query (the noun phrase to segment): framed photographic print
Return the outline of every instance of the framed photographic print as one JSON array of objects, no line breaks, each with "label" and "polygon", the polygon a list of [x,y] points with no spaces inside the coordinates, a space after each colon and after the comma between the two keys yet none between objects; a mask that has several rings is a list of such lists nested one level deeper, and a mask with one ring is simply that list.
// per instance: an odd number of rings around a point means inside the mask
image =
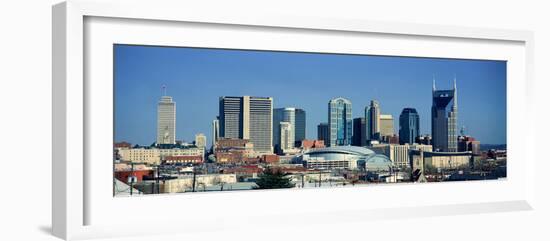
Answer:
[{"label": "framed photographic print", "polygon": [[[532,33],[526,31],[486,29],[335,19],[319,19],[259,14],[247,16],[212,16],[174,2],[125,4],[69,1],[53,7],[53,109],[54,136],[53,159],[53,229],[56,236],[67,239],[174,232],[195,232],[205,229],[202,223],[209,222],[209,229],[235,227],[243,223],[253,226],[258,218],[279,225],[289,214],[309,223],[522,210],[532,209],[535,159],[529,125],[532,57]],[[112,218],[114,212],[127,219],[122,223]],[[161,218],[163,223],[144,222]],[[153,5],[158,11],[148,11]]]}]

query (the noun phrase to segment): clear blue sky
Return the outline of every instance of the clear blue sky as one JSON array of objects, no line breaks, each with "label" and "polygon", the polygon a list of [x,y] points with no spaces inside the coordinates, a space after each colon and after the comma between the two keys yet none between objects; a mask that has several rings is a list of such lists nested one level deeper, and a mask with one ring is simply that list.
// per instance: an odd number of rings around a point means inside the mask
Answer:
[{"label": "clear blue sky", "polygon": [[364,108],[372,98],[379,100],[383,114],[393,114],[395,131],[398,132],[398,117],[404,107],[415,107],[420,115],[421,133],[430,134],[431,93],[433,74],[436,79],[438,89],[452,88],[452,80],[456,74],[458,93],[458,124],[466,127],[466,134],[474,136],[484,144],[506,144],[506,61],[491,61],[349,55],[234,50],[115,45],[115,141],[126,141],[136,144],[148,145],[154,142],[156,137],[156,112],[157,104],[162,93],[161,86],[167,85],[167,94],[173,97],[177,105],[177,126],[176,136],[178,140],[193,141],[195,133],[204,133],[211,143],[211,122],[218,114],[218,96],[269,96],[274,98],[274,107],[296,107],[306,110],[307,121],[306,138],[317,138],[316,127],[319,122],[327,122],[327,103],[332,97],[344,97],[352,101],[353,117],[364,116]]}]

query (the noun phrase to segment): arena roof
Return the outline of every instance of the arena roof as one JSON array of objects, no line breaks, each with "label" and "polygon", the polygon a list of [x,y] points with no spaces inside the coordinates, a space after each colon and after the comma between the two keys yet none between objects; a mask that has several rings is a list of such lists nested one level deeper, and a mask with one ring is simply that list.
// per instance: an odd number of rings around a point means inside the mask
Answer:
[{"label": "arena roof", "polygon": [[332,146],[334,147],[319,148],[313,149],[305,153],[306,154],[311,154],[332,153],[352,154],[356,155],[365,156],[373,155],[376,153],[375,152],[369,149],[364,147],[350,146]]}]

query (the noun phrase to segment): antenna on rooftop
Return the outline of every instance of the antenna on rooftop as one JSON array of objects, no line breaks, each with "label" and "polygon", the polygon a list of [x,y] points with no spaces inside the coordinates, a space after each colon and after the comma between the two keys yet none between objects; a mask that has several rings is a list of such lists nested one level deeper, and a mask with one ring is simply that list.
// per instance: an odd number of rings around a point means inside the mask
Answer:
[{"label": "antenna on rooftop", "polygon": [[437,90],[436,89],[436,85],[435,74],[433,74],[433,91]]}]

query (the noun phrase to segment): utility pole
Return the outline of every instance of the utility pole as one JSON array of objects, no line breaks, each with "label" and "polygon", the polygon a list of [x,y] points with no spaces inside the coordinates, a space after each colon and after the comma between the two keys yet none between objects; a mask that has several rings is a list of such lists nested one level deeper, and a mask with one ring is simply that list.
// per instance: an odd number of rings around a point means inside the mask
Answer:
[{"label": "utility pole", "polygon": [[196,169],[197,168],[193,167],[193,175],[192,188],[192,192],[195,192],[196,180]]},{"label": "utility pole", "polygon": [[160,193],[160,185],[159,181],[160,175],[160,165],[161,164],[157,165],[157,172],[156,185],[157,187],[156,188],[157,194]]},{"label": "utility pole", "polygon": [[320,168],[319,173],[319,187],[321,187],[322,174],[322,170]]},{"label": "utility pole", "polygon": [[135,175],[134,172],[134,164],[135,163],[131,162],[131,168],[130,183],[130,196],[134,195],[133,194],[133,190],[134,176]]}]

